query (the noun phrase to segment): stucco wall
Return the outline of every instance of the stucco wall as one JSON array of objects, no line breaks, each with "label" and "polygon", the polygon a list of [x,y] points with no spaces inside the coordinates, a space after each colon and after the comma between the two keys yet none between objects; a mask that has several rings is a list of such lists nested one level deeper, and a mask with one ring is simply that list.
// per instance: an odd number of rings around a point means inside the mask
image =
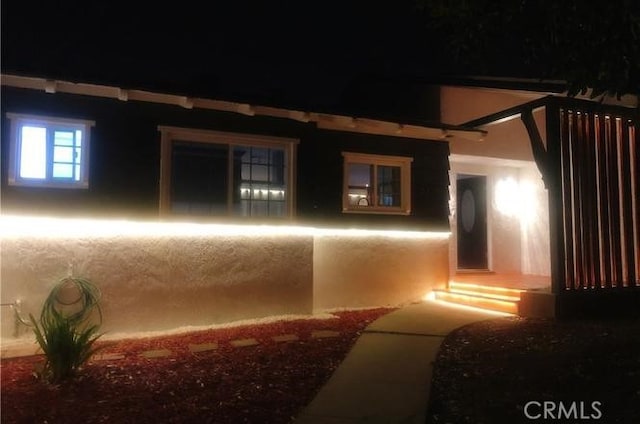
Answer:
[{"label": "stucco wall", "polygon": [[[444,287],[448,278],[448,232],[418,232],[327,229],[293,226],[250,226],[37,218],[0,216],[0,290],[2,304],[10,304],[19,299],[22,316],[38,315],[43,302],[56,282],[68,274],[71,264],[74,275],[85,277],[94,282],[102,292],[103,330],[110,337],[124,337],[128,334],[218,324],[247,319],[286,315],[310,315],[325,308],[397,305],[419,300],[434,287]],[[19,338],[14,336],[14,320],[9,307],[2,307],[1,337],[4,347],[18,343],[33,345],[33,335],[24,325]]]},{"label": "stucco wall", "polygon": [[528,201],[522,207],[525,213],[521,222],[522,252],[522,274],[550,276],[550,243],[548,197],[548,193],[544,187],[539,171],[533,167],[520,168],[519,176],[523,194]]},{"label": "stucco wall", "polygon": [[314,244],[314,309],[352,306],[360,307],[369,306],[397,305],[422,299],[432,288],[444,288],[448,279],[448,238],[445,233],[431,238],[401,239],[390,237],[357,238],[316,237]]},{"label": "stucco wall", "polygon": [[[109,332],[164,330],[188,325],[195,326],[282,314],[306,314],[312,312],[312,236],[229,236],[100,237],[96,238],[33,237],[11,238],[1,240],[2,280],[2,303],[8,303],[21,299],[23,312],[38,315],[40,306],[58,278],[66,275],[69,263],[74,264],[74,272],[93,281],[102,290],[103,330]],[[13,321],[2,319],[2,338],[13,334]]]}]

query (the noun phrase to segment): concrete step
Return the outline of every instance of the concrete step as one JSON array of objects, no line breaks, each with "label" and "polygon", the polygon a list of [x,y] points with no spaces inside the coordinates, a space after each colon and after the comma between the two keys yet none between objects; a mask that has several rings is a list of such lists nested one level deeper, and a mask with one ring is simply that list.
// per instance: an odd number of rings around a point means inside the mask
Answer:
[{"label": "concrete step", "polygon": [[483,285],[468,283],[463,283],[452,281],[449,284],[449,290],[458,293],[464,293],[476,295],[481,295],[498,299],[510,301],[519,301],[523,290],[504,287],[488,285]]},{"label": "concrete step", "polygon": [[483,286],[472,284],[451,282],[448,289],[443,289],[434,290],[434,296],[437,300],[495,311],[513,314],[518,314],[518,304],[522,290],[493,286]]}]

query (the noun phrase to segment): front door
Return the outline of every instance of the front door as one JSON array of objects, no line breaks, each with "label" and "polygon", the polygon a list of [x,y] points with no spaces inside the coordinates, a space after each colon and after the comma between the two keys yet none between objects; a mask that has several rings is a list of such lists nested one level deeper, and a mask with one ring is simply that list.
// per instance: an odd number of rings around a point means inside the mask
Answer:
[{"label": "front door", "polygon": [[458,269],[488,269],[487,225],[486,176],[467,175],[459,174],[456,181],[457,185],[457,255]]}]

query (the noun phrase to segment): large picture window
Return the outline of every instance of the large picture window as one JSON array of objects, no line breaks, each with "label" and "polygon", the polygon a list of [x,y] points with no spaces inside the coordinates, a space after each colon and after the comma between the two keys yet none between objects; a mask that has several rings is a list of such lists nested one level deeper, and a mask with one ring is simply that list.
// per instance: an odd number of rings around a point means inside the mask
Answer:
[{"label": "large picture window", "polygon": [[10,138],[9,185],[69,188],[88,188],[88,156],[90,140],[90,127],[95,124],[91,121],[64,119],[30,115],[14,114],[8,113],[7,117],[11,120]]},{"label": "large picture window", "polygon": [[161,127],[163,143],[161,174],[161,212],[177,215],[256,217],[285,218],[292,216],[293,206],[291,197],[293,182],[293,159],[296,140],[231,133]]},{"label": "large picture window", "polygon": [[411,166],[412,158],[408,157],[386,156],[344,152],[344,177],[343,200],[343,212],[372,213],[401,214],[410,214],[411,210]]}]

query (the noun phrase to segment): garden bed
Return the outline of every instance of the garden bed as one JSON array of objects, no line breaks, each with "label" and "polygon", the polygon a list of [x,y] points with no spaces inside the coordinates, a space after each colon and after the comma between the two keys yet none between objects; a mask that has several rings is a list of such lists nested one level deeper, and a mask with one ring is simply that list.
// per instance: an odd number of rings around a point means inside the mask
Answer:
[{"label": "garden bed", "polygon": [[[366,326],[379,317],[393,310],[388,308],[334,312],[333,319],[306,319],[201,331],[162,337],[102,342],[101,355],[120,359],[91,360],[74,379],[53,386],[37,379],[33,374],[44,358],[40,356],[6,359],[1,360],[1,418],[3,423],[159,423],[290,423],[311,400],[341,362]],[[150,351],[170,352],[167,357],[147,358],[141,354]],[[231,342],[255,339],[256,344],[238,348]],[[217,347],[195,353],[189,345]]]}]

